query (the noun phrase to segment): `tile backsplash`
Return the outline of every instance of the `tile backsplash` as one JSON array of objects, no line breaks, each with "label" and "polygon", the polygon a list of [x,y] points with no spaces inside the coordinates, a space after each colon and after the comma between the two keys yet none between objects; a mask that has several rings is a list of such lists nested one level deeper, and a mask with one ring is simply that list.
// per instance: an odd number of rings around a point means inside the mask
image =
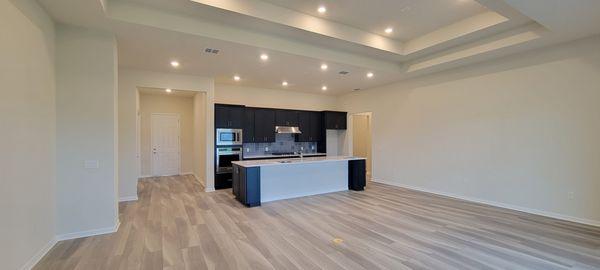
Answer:
[{"label": "tile backsplash", "polygon": [[304,153],[317,153],[317,142],[295,142],[295,138],[293,134],[276,134],[276,141],[271,143],[246,143],[243,145],[244,149],[244,156],[262,155],[280,152],[299,152],[302,148]]}]

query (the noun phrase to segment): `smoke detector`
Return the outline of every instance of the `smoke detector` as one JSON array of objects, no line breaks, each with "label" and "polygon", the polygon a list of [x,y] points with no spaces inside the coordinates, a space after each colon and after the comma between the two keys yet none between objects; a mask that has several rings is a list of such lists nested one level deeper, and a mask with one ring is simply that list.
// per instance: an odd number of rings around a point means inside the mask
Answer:
[{"label": "smoke detector", "polygon": [[219,49],[207,48],[205,50],[206,53],[218,54],[220,50]]}]

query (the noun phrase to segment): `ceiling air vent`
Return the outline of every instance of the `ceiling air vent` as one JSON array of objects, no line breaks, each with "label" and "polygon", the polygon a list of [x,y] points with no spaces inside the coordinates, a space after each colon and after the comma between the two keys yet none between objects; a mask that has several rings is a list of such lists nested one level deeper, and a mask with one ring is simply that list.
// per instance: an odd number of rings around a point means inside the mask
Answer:
[{"label": "ceiling air vent", "polygon": [[353,89],[353,91],[358,91],[362,89],[360,88],[357,88]]},{"label": "ceiling air vent", "polygon": [[205,51],[207,53],[218,54],[220,50],[218,49],[206,48]]},{"label": "ceiling air vent", "polygon": [[347,71],[340,71],[339,74],[342,75],[346,75],[350,73]]}]

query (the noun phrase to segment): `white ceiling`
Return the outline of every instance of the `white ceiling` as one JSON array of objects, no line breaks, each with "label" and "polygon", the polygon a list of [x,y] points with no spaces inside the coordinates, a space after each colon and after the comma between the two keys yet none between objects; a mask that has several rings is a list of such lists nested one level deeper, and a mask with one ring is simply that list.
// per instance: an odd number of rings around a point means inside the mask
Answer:
[{"label": "white ceiling", "polygon": [[186,98],[191,98],[195,96],[198,92],[194,91],[183,90],[171,89],[170,93],[166,92],[166,89],[160,88],[155,88],[142,87],[138,88],[138,90],[141,95],[151,95],[168,96]]},{"label": "white ceiling", "polygon": [[[192,74],[214,77],[216,83],[241,85],[274,89],[281,89],[333,95],[341,94],[357,88],[365,89],[384,83],[391,83],[396,79],[393,73],[381,71],[376,73],[372,79],[367,79],[366,75],[369,69],[328,61],[324,61],[255,47],[190,35],[184,35],[170,31],[163,31],[131,25],[126,25],[121,30],[126,34],[117,33],[118,44],[119,64],[122,68],[145,69],[156,71]],[[205,53],[205,48],[214,48],[219,49],[219,54]],[[168,63],[173,60],[177,60],[181,65],[177,68],[172,68]],[[261,53],[269,54],[269,60],[264,62],[259,59]],[[329,66],[325,72],[319,68],[324,62]],[[239,75],[242,79],[238,82],[233,80],[233,75]],[[321,89],[323,84],[329,88],[325,93]],[[348,71],[348,75],[340,75],[338,71]],[[281,86],[284,80],[288,82],[288,87]],[[135,32],[135,36],[127,34]]]},{"label": "white ceiling", "polygon": [[[310,0],[264,0],[273,4],[311,15],[324,18],[354,27],[365,31],[403,41],[409,40],[433,31],[466,18],[488,11],[484,6],[473,0],[397,0],[393,1],[385,0],[348,0],[332,1]],[[324,14],[318,13],[316,8],[323,4],[329,10]],[[392,34],[387,34],[383,31],[389,26],[393,27],[394,31]]]},{"label": "white ceiling", "polygon": [[[519,52],[600,33],[600,1],[589,0],[510,0],[344,0],[153,0],[38,0],[57,21],[108,31],[117,35],[120,67],[214,77],[217,83],[222,83],[336,95],[347,93],[356,88],[365,89]],[[394,25],[395,36],[387,36],[377,30],[388,24]],[[317,3],[325,3],[328,9],[327,16],[315,14]],[[168,64],[173,59],[180,61],[182,65],[175,70]],[[269,53],[269,62],[260,62],[259,53]],[[219,54],[206,54],[204,48],[215,48],[220,50]],[[330,66],[326,73],[319,69],[322,62]],[[232,78],[236,73],[243,79],[236,83]],[[366,78],[366,72],[374,72],[375,76],[370,79]],[[280,86],[283,79],[289,82],[288,88]],[[322,85],[328,85],[328,92],[320,91]],[[351,72],[344,76],[337,74],[342,70]]]}]

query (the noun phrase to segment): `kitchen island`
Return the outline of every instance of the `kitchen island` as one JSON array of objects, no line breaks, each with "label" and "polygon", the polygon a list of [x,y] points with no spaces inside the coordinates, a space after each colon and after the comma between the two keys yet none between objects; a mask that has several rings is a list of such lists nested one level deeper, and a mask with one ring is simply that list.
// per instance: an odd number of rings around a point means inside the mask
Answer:
[{"label": "kitchen island", "polygon": [[364,158],[341,156],[326,156],[322,157],[311,157],[284,159],[268,159],[237,161],[233,162],[233,192],[237,200],[249,207],[258,206],[265,202],[313,195],[348,190],[363,191],[366,183],[366,170]]}]

